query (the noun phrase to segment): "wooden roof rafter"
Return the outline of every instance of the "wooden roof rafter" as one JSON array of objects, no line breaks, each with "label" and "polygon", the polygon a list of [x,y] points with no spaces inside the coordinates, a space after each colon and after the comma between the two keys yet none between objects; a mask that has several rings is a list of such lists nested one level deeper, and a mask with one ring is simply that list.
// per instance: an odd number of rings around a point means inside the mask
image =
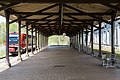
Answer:
[{"label": "wooden roof rafter", "polygon": [[101,2],[108,3],[117,3],[118,2],[119,4],[120,1],[116,0],[105,0],[107,1],[103,0],[1,0],[0,2],[3,3],[12,3],[16,2],[23,3],[103,3]]},{"label": "wooden roof rafter", "polygon": [[[39,12],[37,13],[31,12],[10,12],[10,14],[15,15],[32,15],[30,14],[37,15],[51,15],[49,14],[59,15],[59,12],[41,12],[43,13]],[[75,12],[71,13],[66,13],[68,12],[62,14],[67,15],[92,15],[90,14],[95,15],[110,15],[110,13],[106,13],[108,12],[104,13],[100,13],[96,12],[92,13],[73,13]]]},{"label": "wooden roof rafter", "polygon": [[[94,27],[98,28],[98,27],[90,23],[88,23],[85,21],[81,21],[81,22],[86,24],[89,25],[93,26]],[[75,20],[79,20],[80,22],[80,20],[74,17],[70,16],[67,16],[74,19]]]},{"label": "wooden roof rafter", "polygon": [[[120,8],[119,3],[98,3],[96,4],[92,3],[88,4],[82,3],[64,3],[60,2],[54,3],[44,3],[36,2],[42,0],[37,0],[35,1],[31,0],[23,1],[25,2],[21,3],[21,0],[17,1],[16,0],[14,4],[12,1],[13,0],[3,0],[3,1],[3,2],[0,1],[1,5],[3,4],[4,5],[4,9],[1,9],[4,10],[9,9],[10,15],[11,15],[10,18],[11,20],[12,16],[17,16],[14,18],[13,18],[11,22],[8,23],[12,23],[20,20],[23,25],[23,27],[26,26],[25,22],[29,22],[30,23],[26,25],[34,25],[33,28],[37,27],[40,29],[42,28],[41,32],[47,35],[52,34],[54,33],[51,33],[55,31],[56,34],[63,33],[61,32],[65,32],[68,34],[70,31],[70,34],[75,35],[77,30],[81,30],[81,28],[89,29],[91,28],[87,26],[89,25],[97,28],[96,24],[98,23],[93,24],[94,21],[101,21],[110,24],[112,23],[106,20],[110,20],[113,13],[111,12],[118,11],[120,11]],[[46,16],[46,17],[51,16],[52,14],[52,17],[46,18],[42,18]],[[4,11],[1,11],[0,14],[4,15],[3,12]],[[16,18],[18,15],[22,16],[17,19],[18,18]],[[4,1],[5,1],[9,1],[7,3],[5,2]],[[119,15],[120,13],[118,12],[117,15]],[[80,2],[78,0],[76,1]],[[17,4],[18,2],[18,6]],[[62,9],[63,7],[63,11]],[[22,9],[23,8],[25,9]],[[74,30],[76,31],[73,31]]]},{"label": "wooden roof rafter", "polygon": [[[109,3],[100,3],[103,5],[109,7],[114,10],[119,11],[120,11],[120,8],[116,5],[117,6],[113,5],[112,5]],[[118,3],[118,5],[119,5],[119,4]]]},{"label": "wooden roof rafter", "polygon": [[[54,4],[54,5],[47,7],[41,10],[39,10],[35,12],[34,13],[34,14],[42,12],[52,8],[56,6],[58,6],[58,4]],[[22,16],[22,17],[17,19],[10,22],[8,23],[10,24],[17,21],[28,18],[29,17],[34,15],[32,14],[24,16]]]},{"label": "wooden roof rafter", "polygon": [[[93,18],[106,23],[111,24],[111,23],[103,19],[93,15],[91,14],[89,14],[87,15]],[[67,7],[76,11],[80,13],[85,13],[86,15],[86,12],[85,12],[73,7],[66,4],[63,4],[63,6]]]},{"label": "wooden roof rafter", "polygon": [[[45,17],[39,20],[44,20],[53,16],[54,15],[49,15]],[[32,24],[34,24],[39,21],[38,19],[38,21],[34,21]],[[21,27],[21,28],[26,26],[28,25],[26,24]],[[32,23],[27,24],[29,25]]]},{"label": "wooden roof rafter", "polygon": [[10,8],[20,3],[11,3],[6,5],[4,4],[3,3],[1,8],[0,6],[0,11],[9,9]]}]

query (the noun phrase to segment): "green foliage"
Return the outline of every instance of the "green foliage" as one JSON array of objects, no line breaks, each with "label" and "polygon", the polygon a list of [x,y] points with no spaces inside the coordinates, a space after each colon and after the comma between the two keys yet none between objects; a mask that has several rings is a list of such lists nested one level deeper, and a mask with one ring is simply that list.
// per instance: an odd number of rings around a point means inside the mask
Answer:
[{"label": "green foliage", "polygon": [[[0,44],[3,44],[5,40],[6,34],[6,24],[7,23],[4,22],[0,23]],[[9,31],[10,32],[18,32],[18,23],[12,23],[14,24],[10,24]],[[26,32],[26,30],[27,29],[23,28],[22,27],[21,32]]]},{"label": "green foliage", "polygon": [[[0,49],[0,58],[3,57],[5,57],[5,48],[2,48],[4,45],[4,43],[6,36],[6,23],[5,22],[1,22],[0,25],[0,48],[1,48],[3,49]],[[18,23],[12,23],[14,24],[10,24],[9,31],[10,32],[18,32]],[[21,32],[26,32],[26,30],[27,29],[23,28],[22,27]]]},{"label": "green foliage", "polygon": [[61,36],[55,35],[51,36],[50,36],[48,41],[48,45],[69,45],[69,37],[67,36],[59,35]]},{"label": "green foliage", "polygon": [[12,23],[14,24],[10,24],[9,32],[18,32],[18,24],[16,23]]},{"label": "green foliage", "polygon": [[[5,52],[6,50],[2,48],[1,50],[0,48],[0,58],[5,57]],[[2,45],[0,45],[0,46],[4,46]]]},{"label": "green foliage", "polygon": [[[5,40],[6,34],[6,26],[5,22],[1,22],[3,23],[0,23],[0,44],[3,44]],[[14,32],[18,31],[17,23],[12,23],[14,24],[10,24],[9,31],[10,32]]]},{"label": "green foliage", "polygon": [[3,22],[1,23],[0,24],[0,44],[3,44],[4,43],[6,30],[5,23]]}]

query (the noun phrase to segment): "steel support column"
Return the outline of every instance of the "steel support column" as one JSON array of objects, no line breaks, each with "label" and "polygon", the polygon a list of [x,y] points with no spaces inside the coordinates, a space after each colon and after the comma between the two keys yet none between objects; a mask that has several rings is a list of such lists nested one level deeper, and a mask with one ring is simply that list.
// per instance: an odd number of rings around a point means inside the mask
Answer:
[{"label": "steel support column", "polygon": [[11,65],[9,57],[9,19],[10,15],[8,10],[5,10],[6,23],[6,62],[9,67],[11,67]]},{"label": "steel support column", "polygon": [[[27,57],[29,57],[28,50],[28,44],[29,46],[28,41],[28,25],[26,27],[26,53]],[[28,24],[27,22],[25,23]]]},{"label": "steel support column", "polygon": [[86,27],[86,48],[88,45],[88,31]]},{"label": "steel support column", "polygon": [[43,37],[43,49],[44,47],[44,42],[45,44],[44,38],[44,34]]},{"label": "steel support column", "polygon": [[80,51],[80,47],[81,41],[80,30],[79,32],[79,53]]},{"label": "steel support column", "polygon": [[47,38],[47,48],[48,46],[48,36]]},{"label": "steel support column", "polygon": [[35,52],[37,52],[37,29],[35,27]]},{"label": "steel support column", "polygon": [[43,47],[45,47],[45,36],[43,36]]},{"label": "steel support column", "polygon": [[43,42],[42,33],[41,36],[41,49],[43,49]]},{"label": "steel support column", "polygon": [[44,47],[46,47],[46,36],[44,36]]},{"label": "steel support column", "polygon": [[45,37],[45,48],[46,46],[46,35]]},{"label": "steel support column", "polygon": [[40,35],[40,50],[42,49],[41,45],[42,47],[41,43],[42,45],[41,38],[41,32]]},{"label": "steel support column", "polygon": [[77,44],[77,35],[75,35],[75,47]]},{"label": "steel support column", "polygon": [[21,53],[21,21],[18,21],[18,26],[19,24],[18,29],[19,35],[18,48],[18,60],[21,60],[22,62]]},{"label": "steel support column", "polygon": [[44,41],[43,47],[45,47],[45,36],[43,36],[43,43]]},{"label": "steel support column", "polygon": [[76,41],[78,47],[78,33],[76,36],[77,40]]},{"label": "steel support column", "polygon": [[33,26],[32,26],[31,37],[32,35],[31,39],[32,37],[31,49],[31,53],[34,54],[33,51],[33,44],[34,46],[33,41],[34,37],[33,36]]},{"label": "steel support column", "polygon": [[70,36],[70,41],[69,45],[71,48],[72,43],[71,38]]},{"label": "steel support column", "polygon": [[42,41],[41,39],[42,44],[42,48],[43,50],[43,45],[44,43],[43,38],[43,34],[41,37]]},{"label": "steel support column", "polygon": [[39,48],[39,31],[38,29],[37,40],[37,45],[38,53],[40,51]]},{"label": "steel support column", "polygon": [[39,47],[39,52],[40,50],[40,43],[41,45],[40,40],[40,30],[39,32],[39,45],[38,43]]},{"label": "steel support column", "polygon": [[86,40],[85,38],[86,44],[86,53],[88,50],[88,31],[86,27]]},{"label": "steel support column", "polygon": [[113,12],[113,14],[111,16],[111,54],[115,54],[115,42],[114,39],[115,41],[114,34],[114,26],[115,28],[114,24],[116,13],[117,12]]},{"label": "steel support column", "polygon": [[91,26],[91,54],[94,54],[93,49],[93,26]]},{"label": "steel support column", "polygon": [[83,50],[84,43],[83,32],[84,34],[84,29],[82,29],[82,52]]},{"label": "steel support column", "polygon": [[42,34],[42,49],[44,46],[44,36]]},{"label": "steel support column", "polygon": [[101,21],[99,21],[99,52],[98,57],[101,57]]}]

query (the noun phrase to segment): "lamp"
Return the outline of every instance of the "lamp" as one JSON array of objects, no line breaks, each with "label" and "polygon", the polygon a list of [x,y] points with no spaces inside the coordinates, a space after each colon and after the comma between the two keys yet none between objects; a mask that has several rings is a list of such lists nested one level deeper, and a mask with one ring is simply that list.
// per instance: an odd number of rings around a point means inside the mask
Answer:
[{"label": "lamp", "polygon": [[66,33],[63,33],[63,36],[66,36]]}]

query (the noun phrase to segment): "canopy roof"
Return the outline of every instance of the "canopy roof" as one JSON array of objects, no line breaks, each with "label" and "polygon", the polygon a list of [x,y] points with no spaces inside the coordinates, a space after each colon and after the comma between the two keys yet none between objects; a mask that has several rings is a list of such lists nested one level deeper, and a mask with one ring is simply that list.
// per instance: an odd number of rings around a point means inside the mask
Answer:
[{"label": "canopy roof", "polygon": [[[120,4],[115,0],[111,0],[104,2],[106,3],[100,3],[105,0],[74,0],[74,3],[73,0],[67,0],[63,1],[59,0],[58,1],[54,0],[1,0],[0,3],[0,14],[4,16],[5,15],[3,10],[8,10],[11,15],[10,18],[13,20],[9,23],[17,22],[15,21],[21,20],[23,25],[26,25],[26,21],[27,23],[32,25],[28,28],[31,29],[31,27],[32,27],[39,30],[41,33],[47,36],[53,35],[56,34],[61,34],[65,33],[69,36],[72,36],[76,34],[82,29],[86,29],[90,30],[91,29],[90,26],[98,28],[96,27],[98,26],[94,25],[98,23],[98,21],[104,22],[110,24],[112,24],[107,20],[111,19],[111,16],[115,13],[117,12],[116,16],[119,16],[120,14]],[[51,3],[48,3],[49,2]],[[110,3],[111,2],[113,3]]]}]

